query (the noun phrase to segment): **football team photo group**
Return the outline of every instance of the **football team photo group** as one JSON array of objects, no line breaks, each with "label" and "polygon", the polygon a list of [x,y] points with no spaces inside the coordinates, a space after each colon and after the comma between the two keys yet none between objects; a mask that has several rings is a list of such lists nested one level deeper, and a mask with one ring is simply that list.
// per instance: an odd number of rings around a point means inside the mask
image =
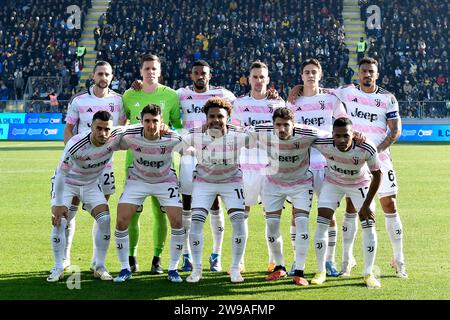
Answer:
[{"label": "football team photo group", "polygon": [[364,0],[204,0],[163,1],[149,0],[0,0],[0,178],[2,189],[0,203],[0,300],[195,300],[237,300],[427,300],[450,300],[449,228],[450,104],[448,49],[448,0],[410,1]]}]

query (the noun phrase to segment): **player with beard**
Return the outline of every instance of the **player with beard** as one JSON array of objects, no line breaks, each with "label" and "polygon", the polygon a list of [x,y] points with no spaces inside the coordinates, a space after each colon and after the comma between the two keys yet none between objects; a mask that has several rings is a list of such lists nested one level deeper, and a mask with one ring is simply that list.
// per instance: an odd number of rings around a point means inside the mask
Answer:
[{"label": "player with beard", "polygon": [[[206,121],[206,117],[203,108],[207,100],[213,97],[217,97],[222,98],[231,103],[236,99],[233,93],[224,88],[220,87],[211,86],[210,81],[212,77],[210,65],[205,60],[198,60],[192,65],[190,78],[193,82],[191,86],[181,88],[176,91],[180,100],[181,114],[183,124],[183,128],[189,130],[195,127],[202,127]],[[183,258],[182,271],[192,271],[192,262],[189,243],[189,232],[191,224],[191,217],[192,213],[191,206],[192,200],[193,174],[197,161],[192,155],[185,155],[181,157],[180,166],[180,193],[182,194],[183,208],[183,226],[185,227],[187,236],[183,249]],[[222,270],[221,261],[221,255],[225,223],[223,211],[220,207],[218,197],[215,200],[209,211],[211,219],[210,224],[213,241],[213,247],[209,259],[211,272],[219,272]]]},{"label": "player with beard", "polygon": [[[86,130],[90,130],[93,116],[98,111],[108,111],[112,116],[113,126],[122,125],[126,124],[126,117],[123,108],[122,99],[121,95],[108,88],[113,78],[112,66],[107,61],[97,61],[93,69],[92,78],[94,84],[90,87],[83,90],[72,97],[68,107],[64,132],[64,143],[66,144],[73,136]],[[66,229],[66,245],[64,253],[64,269],[69,268],[71,263],[70,255],[75,229],[75,216],[77,212],[80,201],[76,196],[68,210],[69,218]],[[113,169],[113,162],[111,161],[106,167],[100,178],[100,182],[107,201],[115,191],[115,181]],[[92,271],[95,271],[95,264],[96,250],[94,241],[93,246]],[[92,234],[95,240],[95,235],[98,231],[98,227],[94,219]],[[90,208],[84,207],[89,212]],[[106,280],[110,280],[108,276]]]}]

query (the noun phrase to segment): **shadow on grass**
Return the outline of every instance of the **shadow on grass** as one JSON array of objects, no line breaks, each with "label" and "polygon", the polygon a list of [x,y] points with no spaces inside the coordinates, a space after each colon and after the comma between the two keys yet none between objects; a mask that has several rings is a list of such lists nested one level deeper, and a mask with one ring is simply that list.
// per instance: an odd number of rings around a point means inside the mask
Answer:
[{"label": "shadow on grass", "polygon": [[[168,282],[166,274],[160,275],[151,275],[147,272],[138,273],[134,274],[132,279],[124,283],[114,283],[110,281],[103,281],[94,278],[91,272],[84,271],[79,274],[79,289],[69,289],[74,287],[76,278],[72,272],[66,272],[64,280],[56,283],[49,283],[45,281],[49,271],[40,272],[0,274],[0,298],[7,300],[51,300],[55,299],[62,300],[151,300],[160,299],[164,300],[231,299],[256,299],[270,299],[280,293],[292,294],[292,299],[313,298],[310,294],[317,295],[317,290],[327,290],[342,287],[364,287],[361,277],[336,278],[328,277],[326,282],[319,286],[297,287],[292,281],[291,276],[275,281],[265,281],[266,272],[247,272],[243,275],[246,280],[242,283],[231,283],[229,277],[225,272],[215,273],[207,271],[203,271],[203,279],[198,283],[193,284],[185,282],[178,284]],[[189,273],[184,271],[181,275],[184,281]],[[305,274],[306,279],[311,279],[313,274]],[[388,278],[391,276],[382,276],[381,278]]]}]

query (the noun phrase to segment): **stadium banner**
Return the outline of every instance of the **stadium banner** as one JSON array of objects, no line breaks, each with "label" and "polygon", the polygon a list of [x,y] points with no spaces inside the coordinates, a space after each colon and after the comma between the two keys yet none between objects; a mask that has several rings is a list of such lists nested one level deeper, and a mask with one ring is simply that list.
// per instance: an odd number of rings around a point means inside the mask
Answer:
[{"label": "stadium banner", "polygon": [[62,122],[62,113],[27,113],[25,119],[25,123],[28,124],[61,124]]},{"label": "stadium banner", "polygon": [[50,124],[48,123],[54,124],[58,124],[62,123],[62,113],[0,113],[0,124]]},{"label": "stadium banner", "polygon": [[35,141],[56,140],[63,140],[63,136],[64,126],[63,124],[10,124],[8,132],[8,140],[31,140]]},{"label": "stadium banner", "polygon": [[9,124],[0,124],[0,140],[7,140],[8,136],[8,134]]},{"label": "stadium banner", "polygon": [[0,113],[0,124],[24,124],[25,122],[26,113]]},{"label": "stadium banner", "polygon": [[440,125],[430,124],[402,124],[402,132],[400,138],[397,140],[400,142],[450,142],[450,124],[445,125],[439,124]]}]

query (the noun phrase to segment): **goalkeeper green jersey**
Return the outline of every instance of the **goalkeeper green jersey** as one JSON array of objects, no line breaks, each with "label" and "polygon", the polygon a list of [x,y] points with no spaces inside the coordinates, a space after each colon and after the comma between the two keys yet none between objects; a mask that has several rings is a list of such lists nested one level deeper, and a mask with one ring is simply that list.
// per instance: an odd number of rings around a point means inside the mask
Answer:
[{"label": "goalkeeper green jersey", "polygon": [[182,127],[180,112],[179,98],[174,90],[164,85],[158,84],[157,90],[151,93],[144,92],[143,90],[137,91],[129,89],[124,93],[122,98],[125,112],[131,124],[140,123],[140,113],[145,106],[149,104],[155,104],[161,107],[162,113],[162,119],[164,123],[176,129],[181,129]]}]

